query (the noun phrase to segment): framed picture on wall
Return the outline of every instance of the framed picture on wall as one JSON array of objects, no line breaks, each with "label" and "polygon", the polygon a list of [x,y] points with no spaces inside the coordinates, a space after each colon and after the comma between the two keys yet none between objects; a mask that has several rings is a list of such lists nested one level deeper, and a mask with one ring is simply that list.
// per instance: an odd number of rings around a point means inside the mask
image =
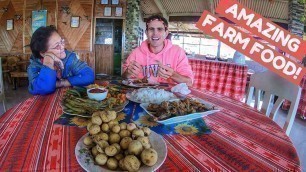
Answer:
[{"label": "framed picture on wall", "polygon": [[101,4],[108,4],[108,0],[101,0]]},{"label": "framed picture on wall", "polygon": [[47,26],[47,10],[34,10],[36,11],[32,11],[32,33],[34,33],[39,27],[43,26]]},{"label": "framed picture on wall", "polygon": [[115,14],[115,16],[121,17],[122,15],[122,7],[116,7]]},{"label": "framed picture on wall", "polygon": [[114,5],[118,5],[119,4],[119,0],[112,0],[112,4]]},{"label": "framed picture on wall", "polygon": [[71,27],[74,28],[78,28],[80,24],[80,17],[78,16],[72,16],[71,19]]},{"label": "framed picture on wall", "polygon": [[104,16],[111,16],[111,7],[105,7],[104,10]]},{"label": "framed picture on wall", "polygon": [[13,19],[8,19],[7,22],[6,30],[13,30],[14,28],[14,23]]}]

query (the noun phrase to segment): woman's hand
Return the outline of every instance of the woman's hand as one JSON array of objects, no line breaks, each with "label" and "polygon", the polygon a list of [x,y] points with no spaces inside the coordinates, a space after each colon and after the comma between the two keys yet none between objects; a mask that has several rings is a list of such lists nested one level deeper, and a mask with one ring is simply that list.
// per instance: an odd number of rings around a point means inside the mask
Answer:
[{"label": "woman's hand", "polygon": [[43,64],[51,68],[52,69],[54,69],[54,65],[55,63],[60,64],[58,65],[62,68],[60,69],[64,69],[64,66],[62,60],[60,59],[54,54],[50,52],[47,52],[43,54],[44,58]]}]

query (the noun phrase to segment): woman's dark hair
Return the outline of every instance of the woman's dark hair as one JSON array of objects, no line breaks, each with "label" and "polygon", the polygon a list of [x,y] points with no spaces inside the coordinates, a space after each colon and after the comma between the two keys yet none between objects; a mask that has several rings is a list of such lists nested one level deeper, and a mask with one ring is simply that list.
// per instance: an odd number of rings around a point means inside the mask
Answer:
[{"label": "woman's dark hair", "polygon": [[168,21],[163,17],[159,15],[154,15],[150,16],[148,19],[147,17],[146,24],[146,30],[148,30],[148,25],[151,21],[155,20],[162,21],[165,27],[165,30],[169,29],[168,28]]},{"label": "woman's dark hair", "polygon": [[32,53],[36,58],[44,58],[39,54],[42,52],[43,52],[47,51],[48,47],[47,46],[48,41],[53,32],[57,32],[57,31],[54,27],[50,26],[46,26],[48,27],[41,27],[36,30],[33,34],[31,39],[30,46]]}]

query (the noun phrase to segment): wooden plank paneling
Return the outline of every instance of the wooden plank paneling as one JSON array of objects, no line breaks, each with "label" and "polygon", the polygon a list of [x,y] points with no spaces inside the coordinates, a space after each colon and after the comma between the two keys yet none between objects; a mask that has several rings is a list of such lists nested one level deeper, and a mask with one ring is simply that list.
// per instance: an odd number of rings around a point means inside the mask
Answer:
[{"label": "wooden plank paneling", "polygon": [[113,60],[114,52],[113,45],[100,45],[96,44],[95,47],[95,72],[96,74],[103,73],[111,75],[113,74]]},{"label": "wooden plank paneling", "polygon": [[[116,18],[125,19],[126,9],[126,0],[120,0],[118,5],[113,5],[111,4],[111,0],[107,1],[110,3],[106,5],[102,4],[100,4],[100,2],[101,1],[97,0],[95,6],[95,17],[106,17],[104,16],[104,9],[105,7],[109,7],[113,8],[111,10],[112,14],[111,17],[107,17],[105,18]],[[115,16],[115,13],[116,7],[122,7],[123,9],[123,15],[120,17]]]},{"label": "wooden plank paneling", "polygon": [[[10,1],[7,7],[8,9],[8,11],[3,14],[0,20],[0,45],[4,45],[6,47],[5,49],[1,49],[0,51],[4,53],[10,53],[19,33],[20,30],[15,28],[16,21],[14,21],[14,29],[12,30],[7,31],[6,29],[6,25],[7,19],[14,19],[15,13],[16,15],[15,9],[12,3]],[[17,24],[17,28],[19,28],[18,23]]]},{"label": "wooden plank paneling", "polygon": [[[83,7],[83,6],[79,0],[71,0],[71,1],[59,2],[59,11],[61,11],[58,16],[59,16],[58,25],[58,30],[67,41],[67,45],[66,46],[70,48],[72,50],[81,49],[86,50],[90,50],[90,42],[91,34],[90,36],[91,22],[91,15],[88,15],[88,12],[86,13]],[[71,28],[70,25],[70,21],[72,16],[80,16],[80,26],[77,28]],[[69,2],[70,14],[66,14],[60,9],[67,4]],[[87,20],[87,17],[84,16],[89,16]]]},{"label": "wooden plank paneling", "polygon": [[[31,51],[29,46],[32,35],[32,30],[31,26],[32,18],[32,11],[34,10],[47,9],[47,25],[57,25],[57,29],[60,35],[66,40],[66,44],[65,48],[69,50],[74,51],[79,55],[80,59],[86,61],[93,69],[95,65],[95,59],[94,54],[96,53],[90,51],[92,39],[92,33],[93,5],[94,0],[44,0],[42,5],[40,4],[41,0],[0,0],[0,9],[4,8],[8,8],[8,12],[0,12],[0,55],[20,55],[27,59],[30,57]],[[71,28],[70,25],[71,16],[80,16],[80,28]],[[14,19],[14,30],[6,31],[6,19]],[[70,14],[63,13],[62,6],[68,6],[70,9]],[[15,15],[20,15],[22,16],[20,20],[16,20]],[[22,55],[24,45],[26,55]],[[57,2],[58,6],[55,6]]]},{"label": "wooden plank paneling", "polygon": [[80,60],[84,61],[93,69],[95,68],[94,57],[94,53],[89,51],[75,51],[75,52],[79,57]]}]

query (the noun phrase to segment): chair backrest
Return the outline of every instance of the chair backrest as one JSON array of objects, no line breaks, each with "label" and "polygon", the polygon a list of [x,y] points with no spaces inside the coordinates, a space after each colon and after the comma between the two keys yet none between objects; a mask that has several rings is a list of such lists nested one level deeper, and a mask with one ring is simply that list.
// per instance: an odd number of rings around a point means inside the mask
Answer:
[{"label": "chair backrest", "polygon": [[0,101],[2,101],[3,105],[4,112],[6,111],[6,107],[5,102],[6,104],[5,100],[4,85],[3,80],[2,65],[2,59],[0,56]]},{"label": "chair backrest", "polygon": [[[260,110],[262,112],[267,116],[274,120],[279,109],[284,100],[290,100],[291,104],[286,121],[283,128],[288,136],[289,135],[295,118],[301,94],[301,87],[290,82],[274,73],[269,71],[265,71],[265,72],[253,74],[251,77],[247,95],[246,102],[250,106],[253,96],[254,90],[255,88],[255,107],[259,110],[259,104],[261,95],[262,95],[264,91],[262,106]],[[273,99],[277,97],[276,101]]]}]

